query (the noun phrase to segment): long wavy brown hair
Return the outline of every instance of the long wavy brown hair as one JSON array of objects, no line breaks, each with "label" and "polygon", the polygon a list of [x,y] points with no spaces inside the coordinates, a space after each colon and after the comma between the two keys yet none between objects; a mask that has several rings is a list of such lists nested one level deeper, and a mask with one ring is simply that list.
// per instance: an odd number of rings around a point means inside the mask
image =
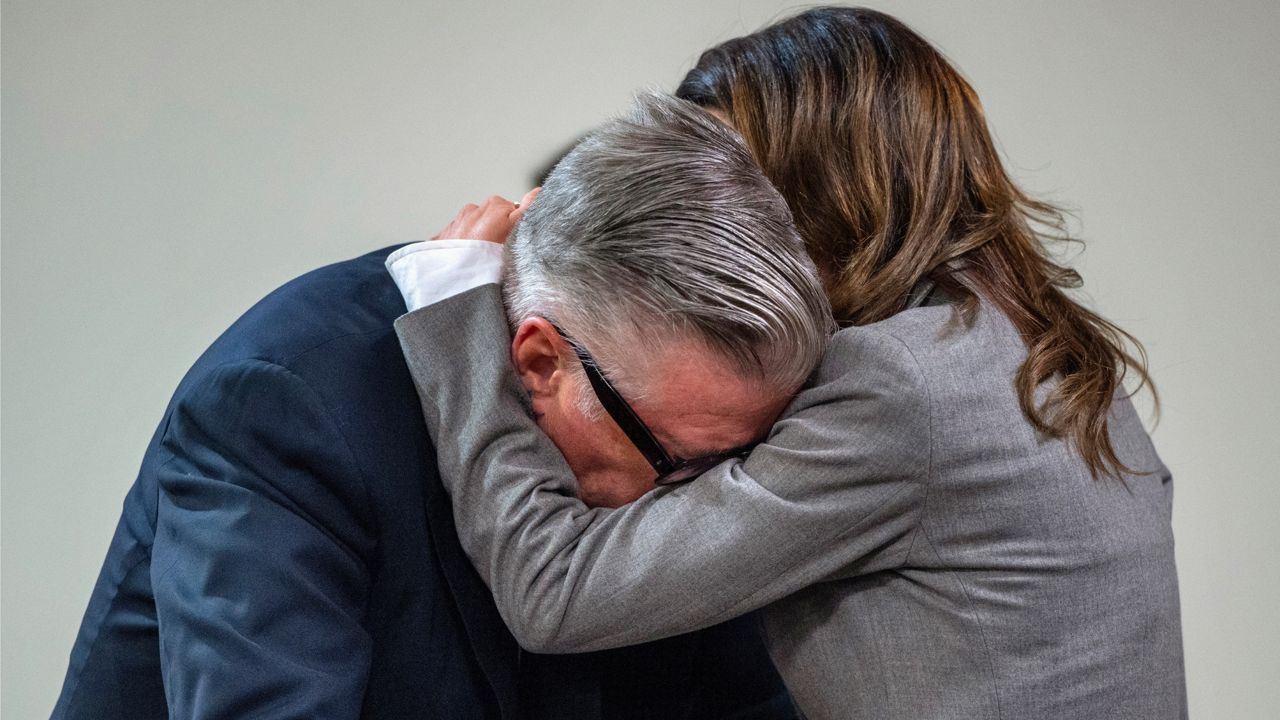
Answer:
[{"label": "long wavy brown hair", "polygon": [[[971,321],[982,297],[1003,311],[1024,338],[1028,354],[1014,381],[1024,415],[1042,434],[1071,441],[1094,477],[1136,472],[1119,459],[1108,433],[1109,410],[1128,370],[1154,393],[1143,348],[1133,336],[1073,300],[1064,290],[1081,286],[1079,274],[1054,260],[1049,244],[1067,238],[1060,209],[1024,194],[1004,170],[974,89],[937,49],[901,22],[885,14],[864,8],[827,7],[810,10],[744,37],[730,40],[703,54],[676,94],[726,116],[745,138],[763,168],[788,201],[800,231],[823,275],[837,321],[850,326],[880,321],[904,309],[912,289],[926,278],[959,300],[960,320]],[[1036,389],[1051,380],[1045,396],[1037,403]]]}]

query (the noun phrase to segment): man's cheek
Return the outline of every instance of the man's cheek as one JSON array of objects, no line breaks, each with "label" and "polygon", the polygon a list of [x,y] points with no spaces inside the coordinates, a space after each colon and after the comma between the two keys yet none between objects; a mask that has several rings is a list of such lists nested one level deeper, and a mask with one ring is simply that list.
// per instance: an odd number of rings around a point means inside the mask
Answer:
[{"label": "man's cheek", "polygon": [[653,489],[655,485],[653,481],[655,477],[652,469],[646,465],[642,467],[633,467],[621,468],[603,477],[597,477],[595,482],[584,484],[582,492],[591,496],[592,502],[582,498],[588,505],[604,507],[618,507],[634,501]]}]

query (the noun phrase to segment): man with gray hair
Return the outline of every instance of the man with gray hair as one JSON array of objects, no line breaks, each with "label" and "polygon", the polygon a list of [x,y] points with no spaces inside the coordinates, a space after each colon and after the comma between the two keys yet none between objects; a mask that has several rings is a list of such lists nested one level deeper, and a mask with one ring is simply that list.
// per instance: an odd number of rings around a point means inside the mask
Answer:
[{"label": "man with gray hair", "polygon": [[[511,355],[540,424],[576,471],[580,497],[589,505],[619,506],[654,487],[692,477],[759,440],[817,363],[832,325],[827,300],[782,198],[758,170],[736,134],[698,108],[668,96],[641,96],[630,118],[610,121],[586,137],[556,165],[507,246],[503,296],[513,336]],[[408,246],[387,262],[412,310],[461,290],[446,277],[423,282],[425,272],[450,272],[435,256],[465,247],[465,241],[434,241]],[[467,207],[441,235],[475,236],[468,223],[500,242],[517,207],[493,197],[482,207]],[[497,282],[502,254],[492,250],[455,275],[471,287]]]},{"label": "man with gray hair", "polygon": [[[498,265],[450,269],[450,248],[468,240],[383,250],[309,273],[268,295],[214,342],[181,382],[148,448],[84,618],[54,718],[788,718],[795,714],[749,618],[644,645],[584,655],[544,656],[521,651],[503,624],[489,592],[458,546],[450,503],[437,475],[435,457],[458,449],[433,446],[391,322],[440,286],[494,293]],[[780,199],[731,133],[677,100],[644,100],[634,118],[607,124],[573,152],[533,206],[509,250],[511,349],[533,412],[582,477],[581,497],[594,505],[617,505],[758,439],[819,356],[829,323],[821,290]],[[445,234],[502,238],[523,209],[496,199],[465,210]],[[623,482],[599,481],[628,467]],[[403,298],[384,267],[388,265],[405,290]]]}]

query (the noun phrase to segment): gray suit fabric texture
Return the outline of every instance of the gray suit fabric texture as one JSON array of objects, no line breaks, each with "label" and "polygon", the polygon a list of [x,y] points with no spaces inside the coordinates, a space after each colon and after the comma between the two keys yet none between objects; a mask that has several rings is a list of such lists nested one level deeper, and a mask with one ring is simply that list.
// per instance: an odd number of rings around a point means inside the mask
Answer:
[{"label": "gray suit fabric texture", "polygon": [[440,474],[450,492],[462,546],[495,595],[499,611],[522,645],[539,652],[587,651],[647,641],[704,627],[763,606],[769,650],[800,710],[810,719],[1185,719],[1187,712],[1171,516],[1172,481],[1128,399],[1117,398],[1111,416],[1112,440],[1124,463],[1146,473],[1095,480],[1069,444],[1039,435],[1021,413],[1012,379],[1026,355],[1021,338],[1004,315],[983,303],[970,326],[958,325],[947,303],[910,308],[883,322],[839,331],[815,374],[762,444],[744,461],[728,461],[687,485],[659,488],[621,509],[589,509],[575,498],[574,476],[552,442],[539,431],[509,360],[510,335],[497,286],[488,284],[406,315],[396,325],[437,448]]}]

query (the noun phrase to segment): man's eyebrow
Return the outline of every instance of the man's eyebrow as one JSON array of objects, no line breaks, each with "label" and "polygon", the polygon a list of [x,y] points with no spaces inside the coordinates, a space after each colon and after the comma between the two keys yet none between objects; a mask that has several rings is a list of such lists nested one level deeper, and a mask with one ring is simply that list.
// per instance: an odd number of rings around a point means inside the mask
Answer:
[{"label": "man's eyebrow", "polygon": [[691,447],[683,445],[667,434],[654,432],[655,436],[669,454],[679,459],[688,459],[721,453],[731,449],[726,447]]}]

